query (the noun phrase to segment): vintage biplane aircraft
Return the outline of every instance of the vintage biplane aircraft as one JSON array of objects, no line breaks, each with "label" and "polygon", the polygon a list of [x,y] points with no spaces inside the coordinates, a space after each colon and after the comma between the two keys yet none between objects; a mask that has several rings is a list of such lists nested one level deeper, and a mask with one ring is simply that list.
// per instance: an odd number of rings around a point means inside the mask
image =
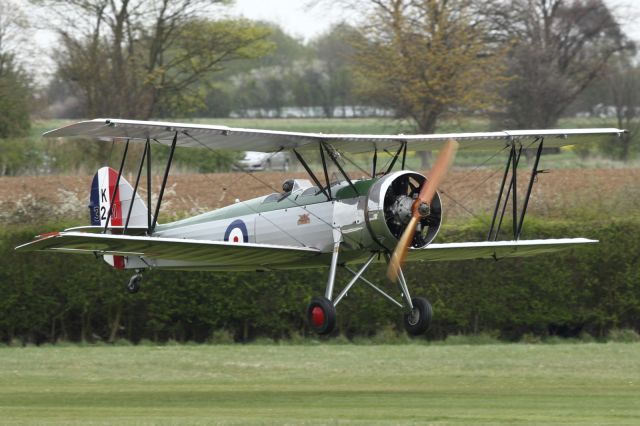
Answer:
[{"label": "vintage biplane aircraft", "polygon": [[[356,282],[363,282],[403,310],[405,328],[412,335],[422,334],[432,319],[432,307],[424,297],[412,297],[402,272],[403,262],[415,262],[526,256],[550,252],[596,242],[585,238],[521,240],[520,235],[543,147],[556,147],[617,136],[624,132],[618,129],[522,130],[493,132],[422,135],[363,135],[302,133],[232,128],[222,126],[114,119],[98,119],[76,123],[44,134],[49,138],[78,137],[125,143],[120,170],[102,167],[93,178],[89,203],[91,225],[37,236],[33,241],[15,248],[21,251],[41,250],[97,255],[116,268],[136,271],[126,286],[130,292],[138,292],[144,269],[231,271],[253,271],[329,267],[325,295],[312,298],[306,312],[310,328],[320,334],[332,333],[336,323],[336,307]],[[190,218],[162,224],[157,221],[176,147],[198,147],[214,150],[275,152],[288,151],[295,156],[311,179],[287,179],[281,192],[243,201]],[[460,149],[505,151],[508,155],[486,242],[433,243],[441,224],[443,203],[437,189],[459,144]],[[152,213],[151,162],[152,147],[157,144],[170,146],[170,150],[155,208]],[[406,151],[439,150],[438,158],[428,176],[405,169]],[[388,278],[399,286],[400,302],[363,275],[373,262],[388,262]],[[366,153],[372,158],[370,178],[352,179],[344,169],[345,156]],[[134,186],[121,176],[130,142],[144,143]],[[522,152],[527,149],[536,154],[525,195],[517,195],[518,165]],[[507,206],[507,200],[511,206],[513,234],[509,240],[497,240]],[[345,268],[353,277],[338,295],[333,294],[337,267]],[[139,194],[139,184],[146,163],[147,205]],[[323,171],[314,174],[307,159],[311,153],[318,156]],[[383,169],[378,158],[383,154],[389,158]]]}]

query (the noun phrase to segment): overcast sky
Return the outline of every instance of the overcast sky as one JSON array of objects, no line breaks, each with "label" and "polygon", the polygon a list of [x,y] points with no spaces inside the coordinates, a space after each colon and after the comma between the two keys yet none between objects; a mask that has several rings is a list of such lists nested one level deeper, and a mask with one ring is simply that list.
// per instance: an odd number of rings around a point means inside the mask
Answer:
[{"label": "overcast sky", "polygon": [[307,40],[328,30],[332,24],[351,17],[338,7],[332,6],[330,1],[325,1],[321,7],[315,2],[300,0],[235,0],[235,4],[231,8],[231,13],[235,15],[241,15],[251,19],[268,21],[276,23],[291,35]]},{"label": "overcast sky", "polygon": [[[235,0],[235,4],[227,9],[230,16],[244,16],[251,19],[263,20],[276,23],[291,35],[307,40],[325,32],[335,23],[345,20],[353,19],[355,15],[352,11],[332,5],[331,1],[320,2],[307,0]],[[640,27],[637,23],[640,18],[640,0],[604,0],[608,5],[613,8],[626,33],[633,39],[640,40]],[[52,34],[45,31],[40,31],[36,38],[39,45],[49,45],[52,41]]]},{"label": "overcast sky", "polygon": [[[332,1],[323,1],[321,6],[312,6],[320,2],[300,0],[235,0],[235,4],[232,8],[232,14],[242,15],[248,18],[264,20],[277,23],[290,34],[306,39],[312,38],[329,29],[332,24],[345,19],[351,19],[356,15],[352,12],[332,5]],[[611,7],[623,26],[626,33],[633,39],[640,39],[640,25],[637,24],[640,17],[640,0],[604,0]]]},{"label": "overcast sky", "polygon": [[[235,0],[235,4],[225,10],[227,15],[234,16],[243,16],[251,19],[269,21],[278,24],[289,34],[304,40],[308,40],[317,36],[328,30],[332,24],[345,20],[353,20],[355,13],[350,10],[336,6],[336,2],[328,0],[319,1],[305,0]],[[612,9],[622,25],[624,30],[630,38],[640,41],[640,27],[637,23],[640,18],[640,0],[604,0]],[[51,46],[55,38],[52,32],[41,30],[36,33],[35,38],[37,46],[43,50]],[[50,66],[40,67],[42,75],[47,73],[41,70],[50,68]],[[41,54],[39,63],[43,66]],[[52,63],[49,59],[45,59],[47,63]]]}]

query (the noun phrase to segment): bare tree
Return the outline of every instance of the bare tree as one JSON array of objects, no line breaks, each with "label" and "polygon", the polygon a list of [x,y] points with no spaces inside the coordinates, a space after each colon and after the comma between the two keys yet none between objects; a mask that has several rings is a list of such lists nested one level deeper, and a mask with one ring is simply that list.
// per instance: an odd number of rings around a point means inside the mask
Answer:
[{"label": "bare tree", "polygon": [[610,95],[611,104],[615,112],[618,128],[626,129],[627,133],[623,134],[620,139],[619,156],[621,160],[625,161],[629,160],[631,143],[638,134],[640,130],[640,68],[625,57],[620,57],[611,63],[606,76],[605,81],[606,87]]},{"label": "bare tree", "polygon": [[204,19],[213,6],[229,3],[222,0],[31,0],[56,12],[57,18],[53,23],[62,41],[57,57],[59,73],[63,79],[74,82],[83,94],[88,116],[108,115],[147,118],[153,115],[188,109],[195,103],[202,102],[205,95],[198,84],[202,78],[221,69],[224,63],[240,58],[258,56],[269,47],[263,41],[269,31],[246,21],[215,21]]},{"label": "bare tree", "polygon": [[[29,107],[31,92],[30,79],[24,70],[20,62],[19,53],[26,40],[26,30],[28,26],[28,20],[18,4],[11,1],[2,1],[0,5],[0,138],[5,138],[26,135],[30,126]],[[1,149],[0,162],[0,174],[4,174],[6,170],[6,161],[10,154],[15,152],[13,147]]]},{"label": "bare tree", "polygon": [[354,52],[353,47],[346,41],[356,36],[355,29],[346,24],[342,23],[332,27],[329,31],[312,41],[311,46],[315,51],[317,70],[325,77],[320,82],[319,89],[321,96],[320,100],[326,117],[332,117],[337,106],[345,107],[349,102],[353,103],[353,73],[351,68]]},{"label": "bare tree", "polygon": [[[504,49],[490,39],[490,27],[479,10],[482,2],[471,0],[368,0],[357,3],[367,7],[366,21],[360,26],[360,37],[354,41],[356,70],[360,83],[360,92],[374,103],[393,109],[398,117],[407,117],[412,119],[420,133],[434,133],[438,120],[443,114],[487,109],[499,101],[495,88],[503,71],[503,59]],[[427,167],[428,157],[425,153],[422,157],[423,167]]]},{"label": "bare tree", "polygon": [[509,56],[509,72],[512,78],[504,93],[509,105],[500,119],[504,124],[521,128],[528,127],[549,127],[554,125],[565,110],[603,71],[612,55],[630,48],[630,44],[625,38],[612,14],[602,0],[513,0],[493,2],[491,10],[494,19],[499,22],[505,39],[510,37],[514,46]]}]

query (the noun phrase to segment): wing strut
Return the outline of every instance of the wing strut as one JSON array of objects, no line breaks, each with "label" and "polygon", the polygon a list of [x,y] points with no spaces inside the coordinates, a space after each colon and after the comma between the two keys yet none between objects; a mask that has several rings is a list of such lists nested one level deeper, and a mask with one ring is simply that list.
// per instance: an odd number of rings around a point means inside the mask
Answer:
[{"label": "wing strut", "polygon": [[120,179],[121,178],[128,150],[130,140],[127,139],[123,155],[115,184],[114,190],[111,195],[111,199],[109,205],[109,209],[104,228],[103,234],[106,234],[112,214],[114,202],[118,192]]},{"label": "wing strut", "polygon": [[153,222],[150,231],[152,233],[156,225],[158,216],[162,201],[164,192],[166,185],[170,168],[171,166],[174,153],[177,142],[178,132],[176,131],[173,139],[169,156],[167,164],[165,170],[162,183],[160,190],[158,201],[157,201],[155,213],[153,218]]},{"label": "wing strut", "polygon": [[[513,145],[509,152],[509,156],[507,160],[504,173],[502,179],[500,188],[496,202],[489,231],[487,238],[487,241],[491,241],[493,232],[494,229],[498,211],[500,206],[503,193],[506,181],[510,168],[512,157],[514,153]],[[499,230],[499,228],[496,232],[496,239]]]},{"label": "wing strut", "polygon": [[[537,176],[541,172],[538,168],[539,162],[543,148],[544,138],[542,137],[535,140],[533,143],[539,141],[533,166],[529,180],[527,190],[523,200],[523,205],[518,215],[517,180],[517,170],[523,148],[521,144],[517,150],[514,142],[511,143],[511,147],[506,164],[494,210],[489,231],[487,237],[487,241],[497,241],[506,210],[509,199],[511,196],[513,229],[513,240],[519,240],[521,233],[534,182]],[[510,181],[505,195],[505,186],[509,173],[511,173]],[[501,204],[503,206],[498,219],[498,213]]]},{"label": "wing strut", "polygon": [[384,174],[389,174],[390,172],[393,168],[398,158],[402,151],[406,148],[407,142],[405,141],[401,141],[401,144],[398,150],[395,155],[394,155],[391,163]]},{"label": "wing strut", "polygon": [[147,235],[151,234],[152,219],[151,218],[152,199],[151,182],[151,147],[150,142],[148,137],[147,142],[148,147],[147,154],[147,229]]},{"label": "wing strut", "polygon": [[[514,239],[517,239],[517,175],[517,169],[521,154],[522,150],[522,145],[520,145],[517,157],[517,160],[515,156],[512,159],[512,178],[511,182],[512,196],[512,224]],[[512,141],[512,149],[516,150],[515,149],[515,142]]]},{"label": "wing strut", "polygon": [[[494,241],[497,241],[498,237],[503,221],[506,212],[506,208],[513,188],[514,182],[518,182],[512,177],[509,184],[502,207],[501,213],[495,233],[494,237]],[[522,146],[520,146],[520,150],[516,151],[515,144],[512,144],[509,158],[511,162],[512,169],[511,171],[512,175],[517,172],[517,170],[522,150]],[[516,217],[516,214],[514,210],[513,216]],[[514,228],[515,231],[515,225]],[[515,234],[514,237],[515,240]]]},{"label": "wing strut", "polygon": [[325,177],[326,186],[330,200],[332,199],[331,186],[327,165],[322,142],[319,142],[319,149],[323,168],[323,172]]},{"label": "wing strut", "polygon": [[133,207],[135,201],[141,175],[148,149],[149,149],[149,139],[147,139],[140,161],[135,183],[131,200],[128,211],[127,216],[124,227],[124,234],[126,234],[128,227]]},{"label": "wing strut", "polygon": [[356,195],[359,195],[358,191],[351,180],[348,175],[339,163],[334,149],[333,148],[329,149],[329,147],[324,143],[320,143],[322,145],[333,162],[347,181],[350,186],[354,191]]},{"label": "wing strut", "polygon": [[534,182],[536,177],[539,172],[538,167],[539,162],[543,147],[544,139],[542,138],[539,144],[537,149],[536,156],[532,170],[522,210],[516,236],[517,241],[520,237],[527,208]]},{"label": "wing strut", "polygon": [[377,158],[377,147],[374,147],[374,152],[372,164],[373,168],[371,177],[375,179],[376,174]]},{"label": "wing strut", "polygon": [[320,188],[320,190],[327,198],[330,202],[331,198],[330,193],[328,194],[313,172],[311,170],[308,165],[304,159],[298,152],[296,149],[291,150],[293,151],[297,158],[303,166],[307,172],[309,176],[313,179],[314,183]]},{"label": "wing strut", "polygon": [[402,157],[401,170],[405,170],[405,166],[407,150],[407,143],[405,142],[404,144]]}]

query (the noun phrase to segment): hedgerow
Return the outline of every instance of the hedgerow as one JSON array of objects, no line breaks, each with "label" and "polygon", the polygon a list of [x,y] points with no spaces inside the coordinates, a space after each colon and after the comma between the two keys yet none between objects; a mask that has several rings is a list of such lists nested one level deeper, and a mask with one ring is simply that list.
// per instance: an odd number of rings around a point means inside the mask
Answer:
[{"label": "hedgerow", "polygon": [[[46,230],[63,228],[65,224],[49,224],[38,226],[13,226],[0,229],[0,342],[42,343],[64,341],[99,342],[103,341],[202,342],[297,339],[309,335],[305,320],[306,305],[312,296],[324,294],[327,270],[323,269],[283,272],[237,273],[154,271],[145,272],[142,290],[136,295],[125,294],[124,286],[132,272],[117,271],[92,256],[15,252],[14,247],[31,239],[33,235]],[[469,334],[496,336],[504,340],[550,336],[577,337],[587,334],[597,338],[619,329],[640,330],[640,219],[612,220],[604,218],[599,223],[528,219],[523,238],[543,238],[583,236],[599,239],[598,245],[543,256],[493,261],[469,261],[408,264],[405,272],[412,294],[426,296],[434,306],[434,320],[426,339],[443,339],[450,335]],[[338,331],[351,340],[402,329],[401,312],[366,286],[356,285],[338,307]],[[478,222],[444,228],[439,241],[478,241],[485,237],[486,225]],[[384,276],[384,265],[377,265],[364,274],[397,296],[396,286],[375,278]],[[345,283],[350,277],[347,271],[339,271],[336,283]]]}]

